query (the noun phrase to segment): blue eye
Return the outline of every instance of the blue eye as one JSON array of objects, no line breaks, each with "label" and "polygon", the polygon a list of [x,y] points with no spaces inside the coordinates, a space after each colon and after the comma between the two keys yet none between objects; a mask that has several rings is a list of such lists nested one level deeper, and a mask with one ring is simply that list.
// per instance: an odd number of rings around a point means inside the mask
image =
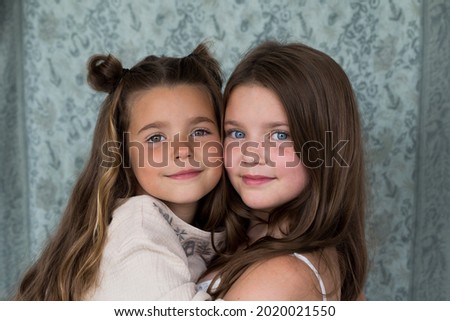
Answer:
[{"label": "blue eye", "polygon": [[276,140],[287,140],[289,136],[286,132],[276,131],[278,132],[273,132],[271,135],[271,139]]},{"label": "blue eye", "polygon": [[204,129],[196,129],[198,130],[194,130],[191,134],[191,136],[196,137],[206,136],[207,135],[211,133],[208,130]]},{"label": "blue eye", "polygon": [[166,140],[166,139],[163,135],[159,134],[155,134],[155,135],[150,136],[147,141],[150,143],[156,143],[161,142]]},{"label": "blue eye", "polygon": [[229,131],[228,135],[234,139],[241,139],[245,138],[245,133],[241,132],[243,131],[236,130],[233,130]]}]

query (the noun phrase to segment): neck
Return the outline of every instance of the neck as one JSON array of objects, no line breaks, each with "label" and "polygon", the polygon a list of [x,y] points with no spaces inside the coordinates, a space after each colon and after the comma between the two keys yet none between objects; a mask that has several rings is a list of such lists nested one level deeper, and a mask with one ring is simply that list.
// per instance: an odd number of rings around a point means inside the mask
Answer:
[{"label": "neck", "polygon": [[189,224],[192,224],[194,220],[197,209],[197,202],[189,204],[179,204],[167,202],[165,202],[168,207],[172,210],[175,215],[184,221]]}]

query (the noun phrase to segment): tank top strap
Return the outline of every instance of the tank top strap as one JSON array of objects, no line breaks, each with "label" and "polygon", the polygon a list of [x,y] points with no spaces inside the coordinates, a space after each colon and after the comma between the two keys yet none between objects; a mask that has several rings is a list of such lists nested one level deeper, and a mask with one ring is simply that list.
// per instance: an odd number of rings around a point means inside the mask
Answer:
[{"label": "tank top strap", "polygon": [[305,263],[314,273],[319,282],[320,287],[323,301],[327,301],[326,291],[323,280],[322,279],[318,271],[308,258],[303,255],[297,253],[293,253],[294,256]]}]

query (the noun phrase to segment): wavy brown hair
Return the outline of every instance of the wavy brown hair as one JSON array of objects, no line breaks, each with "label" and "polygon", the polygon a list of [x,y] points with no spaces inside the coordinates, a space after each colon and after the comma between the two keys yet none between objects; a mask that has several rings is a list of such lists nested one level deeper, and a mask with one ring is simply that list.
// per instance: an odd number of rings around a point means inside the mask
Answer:
[{"label": "wavy brown hair", "polygon": [[[336,288],[342,300],[355,300],[362,292],[367,272],[367,253],[365,237],[365,188],[362,134],[357,103],[349,80],[342,68],[330,57],[324,53],[299,43],[282,44],[275,42],[265,42],[249,51],[232,73],[224,90],[224,101],[225,107],[232,92],[237,86],[253,84],[267,88],[276,94],[284,106],[296,152],[301,153],[310,182],[298,197],[271,212],[267,221],[269,232],[282,222],[287,224],[287,230],[283,238],[264,237],[250,245],[246,234],[250,220],[255,218],[228,181],[225,195],[227,207],[226,226],[227,238],[226,247],[210,267],[209,271],[219,270],[220,284],[216,291],[210,291],[214,297],[222,297],[249,266],[263,260],[295,252],[304,253],[322,253],[324,249],[331,247],[338,251],[340,276],[336,278]],[[313,148],[305,150],[309,142],[317,142],[326,147],[326,137],[332,133],[334,142],[347,141],[346,145],[339,150]],[[322,165],[308,160],[323,160]],[[324,256],[324,264],[331,264]],[[339,164],[335,160],[345,160]]]},{"label": "wavy brown hair", "polygon": [[[83,296],[96,282],[108,225],[111,220],[114,209],[119,205],[118,201],[136,194],[137,181],[131,169],[123,164],[128,160],[128,156],[124,134],[129,126],[130,102],[136,92],[150,89],[157,86],[169,86],[181,84],[196,85],[208,94],[215,111],[216,120],[219,125],[222,106],[222,76],[218,62],[213,58],[205,44],[200,44],[191,54],[182,58],[159,56],[148,56],[130,69],[123,69],[121,62],[112,55],[93,55],[88,63],[88,82],[93,89],[108,93],[101,107],[95,128],[90,156],[75,185],[59,226],[40,256],[24,275],[14,299],[19,300],[81,300]],[[210,215],[212,207],[222,207],[221,201],[216,195],[220,193],[217,189],[203,198],[199,207],[202,211],[197,214],[196,223],[201,228],[210,230],[219,225],[220,217]]]}]

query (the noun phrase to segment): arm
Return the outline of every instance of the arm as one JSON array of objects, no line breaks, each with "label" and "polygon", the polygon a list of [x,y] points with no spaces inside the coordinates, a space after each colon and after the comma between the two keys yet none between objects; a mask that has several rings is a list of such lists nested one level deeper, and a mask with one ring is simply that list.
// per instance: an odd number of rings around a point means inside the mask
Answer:
[{"label": "arm", "polygon": [[104,267],[103,277],[99,288],[97,292],[96,298],[100,300],[208,300],[209,296],[205,293],[196,293],[195,288],[195,283],[192,279],[184,255],[170,246],[175,243],[165,243],[159,245],[153,244],[148,244],[147,240],[138,240],[134,239],[132,242],[132,247],[121,253],[117,257]]},{"label": "arm", "polygon": [[195,293],[195,280],[189,268],[187,257],[174,230],[154,205],[154,199],[147,197],[133,197],[116,210],[108,230],[108,239],[103,252],[98,285],[90,299],[97,300],[206,300],[210,297],[204,293]]}]

